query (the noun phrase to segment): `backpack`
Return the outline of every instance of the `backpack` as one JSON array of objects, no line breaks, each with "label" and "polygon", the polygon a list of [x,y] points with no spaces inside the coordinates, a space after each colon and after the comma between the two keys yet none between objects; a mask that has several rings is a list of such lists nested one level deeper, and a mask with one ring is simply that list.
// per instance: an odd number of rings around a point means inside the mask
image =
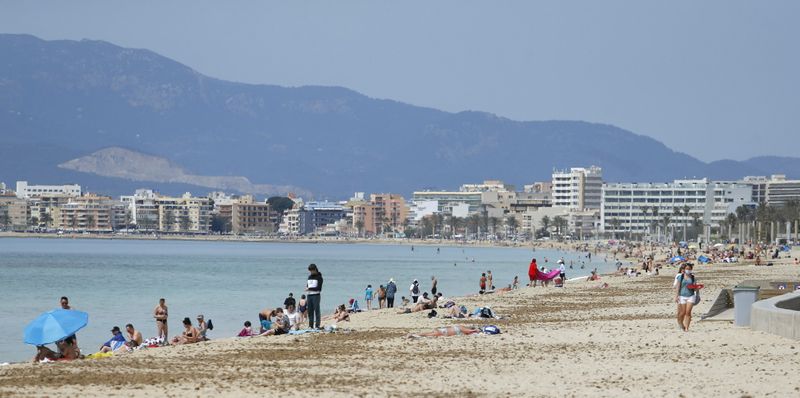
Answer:
[{"label": "backpack", "polygon": [[500,330],[497,326],[493,325],[488,325],[481,328],[482,332],[486,334],[500,334],[501,332]]},{"label": "backpack", "polygon": [[207,329],[209,330],[213,330],[214,328],[214,326],[211,319],[209,319],[207,323]]},{"label": "backpack", "polygon": [[481,318],[494,318],[494,316],[491,309],[488,307],[482,307],[479,314]]},{"label": "backpack", "polygon": [[437,316],[437,312],[436,310],[432,310],[427,314],[428,318],[433,318]]},{"label": "backpack", "polygon": [[419,293],[419,285],[417,284],[415,284],[412,290],[412,292],[414,295],[418,295]]}]

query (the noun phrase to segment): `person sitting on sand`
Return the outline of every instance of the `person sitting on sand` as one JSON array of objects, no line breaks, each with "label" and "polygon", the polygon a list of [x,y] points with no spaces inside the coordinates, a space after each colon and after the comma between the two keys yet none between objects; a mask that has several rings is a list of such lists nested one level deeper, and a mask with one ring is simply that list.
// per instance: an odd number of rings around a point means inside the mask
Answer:
[{"label": "person sitting on sand", "polygon": [[204,315],[201,314],[197,316],[198,328],[198,330],[200,334],[199,340],[197,341],[207,341],[208,339],[206,336],[206,334],[209,329],[207,322],[204,319]]},{"label": "person sitting on sand", "polygon": [[469,335],[473,334],[480,333],[480,329],[473,327],[469,327],[461,325],[452,325],[444,327],[435,329],[431,332],[415,334],[410,334],[406,337],[412,338],[423,337],[445,337],[452,336]]},{"label": "person sitting on sand", "polygon": [[243,329],[241,330],[237,336],[238,337],[249,337],[253,335],[253,333],[250,321],[246,321],[245,320]]},{"label": "person sitting on sand", "polygon": [[271,329],[272,325],[272,321],[271,320],[274,315],[274,310],[269,313],[265,315],[263,311],[258,315],[259,317],[260,329],[258,334],[262,334],[267,331]]},{"label": "person sitting on sand", "polygon": [[401,306],[404,308],[408,306],[410,302],[411,301],[404,296],[402,296],[401,299]]},{"label": "person sitting on sand", "polygon": [[197,328],[192,325],[190,318],[185,317],[182,322],[185,329],[180,336],[176,336],[171,340],[171,344],[190,344],[198,342],[200,337],[200,333]]},{"label": "person sitting on sand", "polygon": [[142,333],[135,329],[133,325],[130,323],[126,325],[126,331],[129,342],[133,342],[134,347],[141,345],[143,342],[143,338]]},{"label": "person sitting on sand", "polygon": [[111,331],[112,337],[100,347],[99,352],[104,353],[115,351],[124,346],[126,341],[120,330],[119,326],[114,326]]},{"label": "person sitting on sand", "polygon": [[276,320],[273,326],[273,328],[261,334],[262,336],[287,334],[290,330],[291,327],[289,318],[284,312],[282,308],[275,308]]},{"label": "person sitting on sand", "polygon": [[594,271],[591,271],[591,275],[587,278],[587,281],[595,281],[600,280],[600,278],[597,273],[596,270],[592,270]]},{"label": "person sitting on sand", "polygon": [[60,341],[56,342],[57,352],[43,345],[37,346],[37,352],[33,360],[35,364],[46,359],[49,360],[73,360],[81,357],[76,343],[75,334]]}]

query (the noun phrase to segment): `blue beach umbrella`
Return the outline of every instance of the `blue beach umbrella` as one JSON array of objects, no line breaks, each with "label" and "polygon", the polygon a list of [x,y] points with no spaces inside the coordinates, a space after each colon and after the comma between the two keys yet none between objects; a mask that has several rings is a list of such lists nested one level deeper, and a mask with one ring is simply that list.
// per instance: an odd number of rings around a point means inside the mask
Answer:
[{"label": "blue beach umbrella", "polygon": [[24,333],[24,342],[33,345],[42,345],[52,343],[61,340],[74,334],[88,324],[88,313],[74,310],[69,310],[57,309],[42,314],[26,326]]},{"label": "blue beach umbrella", "polygon": [[670,259],[671,264],[672,263],[686,261],[686,260],[684,257],[680,256],[676,256]]}]

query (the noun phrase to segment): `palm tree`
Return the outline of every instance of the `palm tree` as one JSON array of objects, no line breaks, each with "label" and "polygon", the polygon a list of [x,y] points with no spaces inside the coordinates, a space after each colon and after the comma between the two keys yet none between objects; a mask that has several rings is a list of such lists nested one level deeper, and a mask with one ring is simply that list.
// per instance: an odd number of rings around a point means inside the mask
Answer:
[{"label": "palm tree", "polygon": [[461,225],[461,220],[459,217],[452,215],[451,214],[448,218],[448,225],[450,228],[450,238],[452,239],[453,235],[457,234],[456,233],[456,229]]},{"label": "palm tree", "polygon": [[28,225],[32,227],[38,227],[39,225],[39,221],[38,217],[34,216],[32,216],[29,220]]},{"label": "palm tree", "polygon": [[188,232],[189,229],[191,225],[191,220],[188,215],[182,215],[179,220],[179,225],[182,232]]},{"label": "palm tree", "polygon": [[509,216],[507,217],[506,218],[506,224],[513,234],[516,235],[516,231],[518,227],[518,222],[515,216]]},{"label": "palm tree", "polygon": [[43,223],[45,228],[50,228],[52,223],[53,219],[49,212],[45,212],[45,213],[41,215],[40,222]]},{"label": "palm tree", "polygon": [[[666,236],[666,232],[670,224],[671,219],[669,215],[664,215],[662,219],[662,223],[665,234],[665,238]],[[673,236],[671,235],[669,239],[669,241],[672,241],[673,240]]]},{"label": "palm tree", "polygon": [[733,230],[734,226],[736,226],[738,221],[737,218],[736,214],[733,213],[729,213],[726,218],[725,221],[726,226],[727,225],[728,229],[728,233],[727,235],[729,240],[733,242]]},{"label": "palm tree", "polygon": [[362,237],[362,233],[364,226],[364,221],[359,219],[360,220],[355,221],[354,225],[357,230],[358,236],[358,237]]},{"label": "palm tree", "polygon": [[543,236],[546,232],[549,237],[549,233],[548,229],[551,223],[551,219],[547,216],[545,214],[540,221],[540,223],[542,226]]},{"label": "palm tree", "polygon": [[644,206],[640,207],[640,208],[642,215],[642,217],[643,221],[647,228],[647,232],[649,235],[649,227],[647,221],[647,217],[649,210],[650,212],[650,207],[648,206]]},{"label": "palm tree", "polygon": [[90,230],[92,230],[96,229],[96,219],[94,215],[90,214],[86,216],[86,228]]},{"label": "palm tree", "polygon": [[175,215],[174,215],[172,210],[167,210],[165,214],[164,221],[164,230],[166,231],[170,231],[174,229],[174,225],[176,221]]},{"label": "palm tree", "polygon": [[[657,229],[657,227],[659,220],[658,215],[659,217],[659,207],[655,205],[653,205],[651,210],[652,212],[654,229]],[[659,237],[657,236],[656,238],[658,239]]]},{"label": "palm tree", "polygon": [[500,218],[492,216],[488,218],[488,222],[491,227],[492,234],[496,236],[496,228],[501,222]]}]

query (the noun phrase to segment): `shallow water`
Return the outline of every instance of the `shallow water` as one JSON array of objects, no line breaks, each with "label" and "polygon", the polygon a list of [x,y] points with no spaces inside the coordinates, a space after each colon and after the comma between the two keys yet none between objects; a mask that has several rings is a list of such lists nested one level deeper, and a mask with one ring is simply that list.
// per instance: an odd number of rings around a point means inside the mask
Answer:
[{"label": "shallow water", "polygon": [[324,277],[322,304],[323,314],[329,313],[337,305],[355,297],[363,305],[363,291],[368,283],[374,288],[394,277],[398,287],[398,302],[401,295],[407,296],[412,279],[419,278],[423,292],[429,290],[431,274],[439,280],[438,289],[447,296],[458,296],[477,292],[480,273],[491,269],[497,288],[510,284],[516,274],[524,285],[530,258],[534,255],[543,266],[542,258],[549,257],[551,266],[558,257],[575,261],[575,270],[568,270],[567,278],[586,274],[596,266],[601,273],[615,268],[613,264],[594,257],[584,270],[578,268],[584,254],[519,248],[441,247],[438,253],[436,246],[416,246],[412,252],[410,245],[275,243],[181,241],[0,238],[0,362],[24,361],[33,356],[34,348],[22,342],[24,326],[42,312],[59,307],[59,298],[67,295],[73,308],[90,313],[90,324],[77,334],[83,353],[95,352],[110,335],[110,328],[132,323],[148,338],[157,334],[151,312],[161,296],[166,298],[170,316],[170,335],[181,333],[180,319],[201,314],[213,320],[215,329],[208,334],[212,338],[235,336],[246,319],[257,325],[257,313],[263,308],[281,306],[290,291],[297,297],[304,291],[308,263],[317,263]]}]

